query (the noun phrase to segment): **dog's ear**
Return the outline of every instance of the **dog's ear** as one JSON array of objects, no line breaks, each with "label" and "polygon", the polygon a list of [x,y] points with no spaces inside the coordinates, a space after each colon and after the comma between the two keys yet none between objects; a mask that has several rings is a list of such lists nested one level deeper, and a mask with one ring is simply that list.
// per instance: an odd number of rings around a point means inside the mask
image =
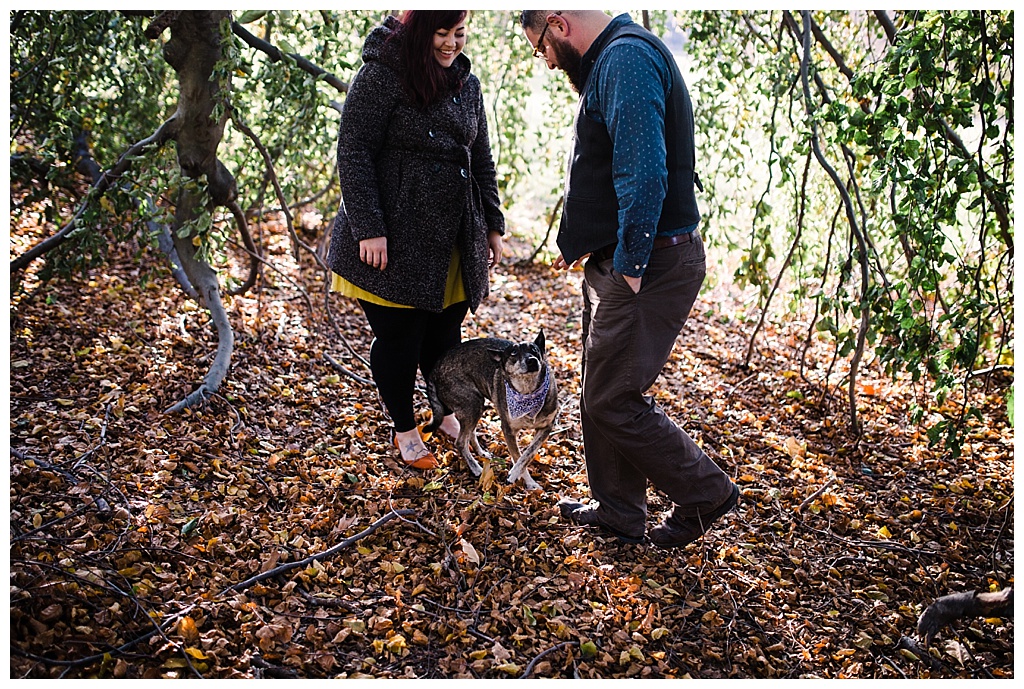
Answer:
[{"label": "dog's ear", "polygon": [[494,362],[501,363],[506,356],[506,353],[511,349],[511,345],[503,348],[491,346],[487,348],[487,351]]},{"label": "dog's ear", "polygon": [[545,351],[545,339],[543,330],[541,330],[539,334],[533,343],[539,348],[542,353]]}]

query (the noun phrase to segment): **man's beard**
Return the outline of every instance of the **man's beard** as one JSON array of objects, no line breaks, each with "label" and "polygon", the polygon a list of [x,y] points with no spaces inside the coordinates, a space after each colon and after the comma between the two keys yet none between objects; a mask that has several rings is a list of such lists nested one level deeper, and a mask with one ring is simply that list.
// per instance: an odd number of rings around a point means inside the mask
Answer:
[{"label": "man's beard", "polygon": [[564,43],[556,40],[551,40],[548,47],[554,53],[558,66],[566,75],[574,91],[580,93],[583,86],[582,80],[581,69],[582,55],[577,49],[567,42]]}]

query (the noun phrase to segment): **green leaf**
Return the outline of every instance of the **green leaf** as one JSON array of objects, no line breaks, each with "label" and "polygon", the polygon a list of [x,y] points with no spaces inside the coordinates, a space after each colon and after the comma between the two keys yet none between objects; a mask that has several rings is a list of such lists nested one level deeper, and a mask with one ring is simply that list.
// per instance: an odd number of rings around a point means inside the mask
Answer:
[{"label": "green leaf", "polygon": [[182,536],[188,536],[197,527],[201,517],[198,516],[191,519],[182,526],[181,533]]},{"label": "green leaf", "polygon": [[260,19],[267,14],[267,10],[250,10],[242,13],[236,20],[239,24],[247,24]]}]

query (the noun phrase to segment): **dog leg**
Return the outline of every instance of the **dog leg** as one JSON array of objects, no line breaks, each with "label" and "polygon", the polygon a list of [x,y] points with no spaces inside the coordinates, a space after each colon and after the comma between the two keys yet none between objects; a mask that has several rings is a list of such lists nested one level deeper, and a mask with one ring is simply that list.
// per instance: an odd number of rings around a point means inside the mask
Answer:
[{"label": "dog leg", "polygon": [[455,443],[456,449],[464,459],[472,475],[478,478],[482,473],[482,467],[470,451],[470,444],[483,457],[489,456],[479,448],[479,443],[476,436],[476,427],[480,419],[480,414],[455,412],[460,424],[460,431]]},{"label": "dog leg", "polygon": [[471,434],[471,441],[473,449],[478,455],[489,460],[492,456],[491,453],[481,446],[481,445],[474,429]]},{"label": "dog leg", "polygon": [[523,478],[525,487],[529,490],[537,490],[541,488],[532,478],[528,471],[528,466],[537,454],[541,446],[550,433],[551,427],[536,430],[536,435],[532,442],[528,445],[509,472],[508,483],[513,484],[520,478]]},{"label": "dog leg", "polygon": [[527,469],[523,469],[522,476],[524,484],[525,489],[529,491],[542,490],[542,488],[532,477]]}]

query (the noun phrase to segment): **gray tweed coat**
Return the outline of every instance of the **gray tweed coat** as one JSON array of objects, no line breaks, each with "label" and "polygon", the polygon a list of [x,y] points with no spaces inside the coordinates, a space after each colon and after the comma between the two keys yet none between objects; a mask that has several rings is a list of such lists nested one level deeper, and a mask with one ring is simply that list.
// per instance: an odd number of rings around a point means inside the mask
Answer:
[{"label": "gray tweed coat", "polygon": [[[402,25],[393,17],[387,17],[383,25],[373,30],[365,42],[362,55],[364,63],[351,84],[342,112],[338,148],[338,163],[343,201],[335,221],[328,261],[331,269],[357,286],[387,300],[436,312],[442,311],[446,280],[453,247],[459,247],[464,285],[474,312],[489,290],[487,232],[505,232],[491,153],[480,83],[470,72],[470,61],[461,53],[450,69],[457,71],[463,83],[461,90],[450,93],[423,112],[409,100],[400,81],[401,65],[398,48]],[[387,236],[388,266],[382,271],[359,261],[359,240]]]}]

